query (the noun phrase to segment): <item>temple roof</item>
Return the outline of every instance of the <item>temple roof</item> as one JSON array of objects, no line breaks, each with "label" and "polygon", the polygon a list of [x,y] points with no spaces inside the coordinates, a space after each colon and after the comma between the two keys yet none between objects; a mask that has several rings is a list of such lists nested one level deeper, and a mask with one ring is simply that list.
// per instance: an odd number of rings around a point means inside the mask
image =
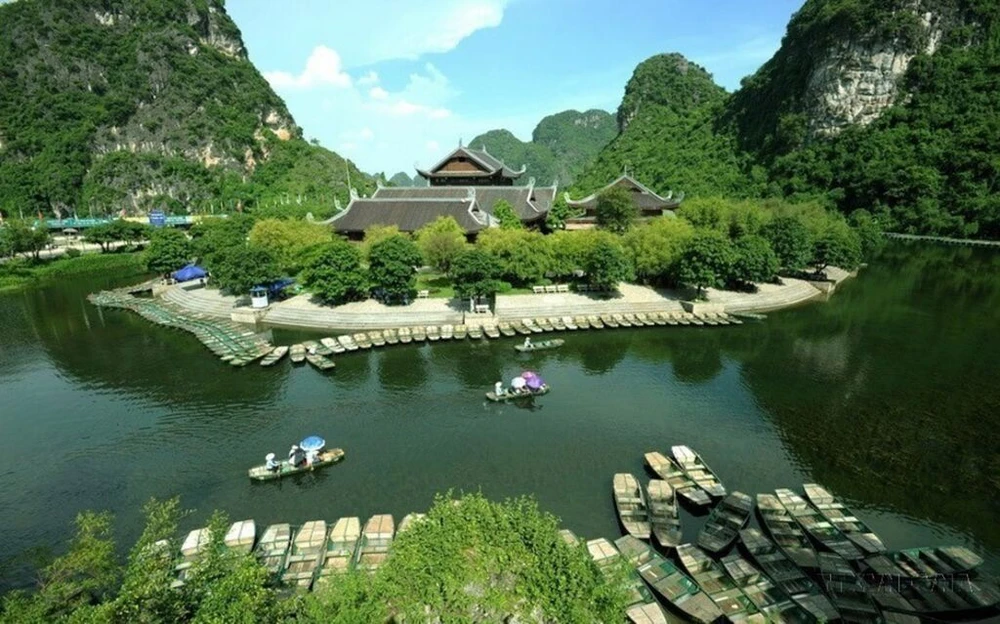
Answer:
[{"label": "temple roof", "polygon": [[533,183],[526,186],[459,186],[415,187],[379,187],[373,195],[373,199],[407,199],[462,198],[474,197],[477,205],[480,209],[492,214],[494,204],[502,198],[508,202],[522,221],[533,221],[544,216],[550,209],[556,193],[556,187],[535,187]]},{"label": "temple roof", "polygon": [[[416,168],[417,173],[425,178],[438,177],[492,177],[498,174],[502,177],[516,179],[525,173],[527,167],[523,166],[518,170],[511,169],[500,160],[489,154],[485,149],[477,150],[459,145],[455,150],[429,169]],[[448,162],[459,158],[465,158],[479,166],[480,171],[440,171]]]},{"label": "temple roof", "polygon": [[[328,221],[336,231],[346,233],[361,232],[374,225],[396,225],[402,232],[412,232],[442,216],[452,216],[467,233],[477,232],[491,225],[492,217],[480,209],[473,197],[389,197],[383,196],[362,199],[354,198],[346,209]],[[395,190],[423,190],[421,189],[391,189]]]},{"label": "temple roof", "polygon": [[665,197],[659,195],[627,174],[624,174],[598,191],[580,200],[574,200],[567,198],[567,203],[570,207],[591,209],[596,207],[600,194],[608,189],[618,186],[632,191],[633,200],[637,207],[643,210],[673,209],[680,205],[684,194],[674,197],[672,191]]}]

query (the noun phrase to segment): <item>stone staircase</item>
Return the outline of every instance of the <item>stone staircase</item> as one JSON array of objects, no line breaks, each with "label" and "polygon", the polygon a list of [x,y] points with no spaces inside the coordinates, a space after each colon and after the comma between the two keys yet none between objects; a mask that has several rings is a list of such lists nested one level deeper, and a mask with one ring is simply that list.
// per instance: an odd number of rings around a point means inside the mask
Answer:
[{"label": "stone staircase", "polygon": [[217,291],[201,289],[186,290],[178,286],[165,291],[162,296],[164,301],[178,306],[192,313],[199,313],[211,317],[229,320],[233,311],[237,306],[237,298],[219,295]]},{"label": "stone staircase", "polygon": [[377,314],[349,313],[326,310],[320,311],[306,309],[283,307],[275,307],[266,313],[262,320],[270,325],[310,329],[321,331],[387,329],[405,327],[451,324],[461,324],[463,320],[463,313],[455,311],[444,312],[403,310],[400,314]]},{"label": "stone staircase", "polygon": [[[603,300],[590,300],[586,302],[574,303],[567,302],[555,303],[520,301],[514,305],[501,299],[497,302],[496,315],[499,319],[506,321],[515,321],[524,318],[553,317],[588,315],[666,312],[680,312],[684,310],[679,302],[667,300],[659,302],[627,302],[615,299]],[[527,299],[528,296],[519,296],[518,299]]]}]

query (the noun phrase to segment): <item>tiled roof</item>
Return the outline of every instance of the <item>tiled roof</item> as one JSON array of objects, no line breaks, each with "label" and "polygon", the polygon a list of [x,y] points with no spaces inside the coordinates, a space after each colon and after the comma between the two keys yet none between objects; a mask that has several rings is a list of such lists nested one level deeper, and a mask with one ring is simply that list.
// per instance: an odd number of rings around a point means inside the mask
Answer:
[{"label": "tiled roof", "polygon": [[666,197],[662,197],[627,174],[620,177],[597,192],[585,198],[578,200],[568,200],[568,206],[592,209],[596,207],[600,193],[615,186],[620,186],[632,191],[633,200],[637,207],[643,210],[672,209],[680,205],[683,194],[676,198],[670,194]]},{"label": "tiled roof", "polygon": [[524,221],[533,221],[544,216],[551,206],[556,192],[556,187],[510,186],[436,186],[432,187],[385,187],[377,189],[373,197],[378,199],[401,198],[420,199],[443,198],[468,198],[473,192],[479,208],[492,214],[494,204],[501,199],[505,199],[513,208],[516,214]]},{"label": "tiled roof", "polygon": [[481,211],[473,200],[465,198],[402,198],[375,197],[366,199],[354,199],[344,211],[332,219],[330,223],[336,231],[347,233],[361,232],[374,225],[397,225],[402,232],[412,232],[442,216],[452,216],[467,233],[477,232],[489,226],[489,216]]},{"label": "tiled roof", "polygon": [[[477,150],[466,147],[460,146],[428,170],[417,168],[417,173],[424,177],[488,177],[500,172],[503,177],[516,179],[526,172],[523,165],[518,171],[511,168],[484,150]],[[479,172],[471,171],[451,172],[437,171],[451,159],[463,156],[476,162],[484,168]]]}]

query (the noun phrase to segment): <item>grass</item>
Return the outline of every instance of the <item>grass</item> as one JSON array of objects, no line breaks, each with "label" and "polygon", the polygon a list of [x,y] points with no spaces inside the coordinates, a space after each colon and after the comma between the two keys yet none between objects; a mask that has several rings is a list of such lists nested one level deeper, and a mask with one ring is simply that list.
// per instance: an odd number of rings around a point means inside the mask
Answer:
[{"label": "grass", "polygon": [[86,254],[76,257],[64,257],[37,260],[21,258],[16,258],[0,264],[0,293],[16,291],[45,284],[57,279],[74,275],[104,271],[114,271],[125,274],[141,274],[146,272],[143,255],[139,253],[112,253],[108,254]]},{"label": "grass", "polygon": [[416,290],[428,290],[430,298],[445,298],[450,299],[455,297],[455,291],[451,279],[447,276],[438,272],[427,272],[425,273],[418,273],[416,277]]}]

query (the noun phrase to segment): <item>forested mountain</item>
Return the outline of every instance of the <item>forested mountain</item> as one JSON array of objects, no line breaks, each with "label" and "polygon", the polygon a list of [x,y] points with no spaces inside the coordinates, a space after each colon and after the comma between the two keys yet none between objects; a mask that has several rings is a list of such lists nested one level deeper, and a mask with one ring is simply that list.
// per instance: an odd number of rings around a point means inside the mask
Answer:
[{"label": "forested mountain", "polygon": [[994,0],[887,0],[881,3],[852,0],[808,0],[792,19],[779,51],[734,94],[728,95],[701,69],[677,55],[658,55],[640,64],[628,84],[618,115],[620,133],[576,182],[580,191],[591,191],[618,175],[625,166],[658,191],[671,189],[693,195],[782,195],[794,198],[819,198],[846,212],[863,208],[877,214],[889,228],[904,231],[1000,238],[1000,4]]},{"label": "forested mountain", "polygon": [[492,130],[475,138],[469,145],[478,150],[484,145],[489,153],[504,160],[510,167],[519,168],[522,164],[527,166],[526,176],[534,177],[537,184],[549,184],[556,179],[560,186],[568,186],[615,136],[617,131],[613,116],[605,111],[593,109],[583,112],[569,110],[543,118],[535,128],[530,142],[523,142],[507,130]]},{"label": "forested mountain", "polygon": [[[331,203],[335,193],[346,199],[346,163],[336,154],[305,142],[283,102],[249,61],[238,29],[225,12],[223,0],[24,0],[0,6],[0,209],[9,214],[44,212],[49,213],[143,211],[153,207],[181,209],[221,204],[249,206],[280,201]],[[363,187],[371,182],[350,164],[352,180]]]}]

